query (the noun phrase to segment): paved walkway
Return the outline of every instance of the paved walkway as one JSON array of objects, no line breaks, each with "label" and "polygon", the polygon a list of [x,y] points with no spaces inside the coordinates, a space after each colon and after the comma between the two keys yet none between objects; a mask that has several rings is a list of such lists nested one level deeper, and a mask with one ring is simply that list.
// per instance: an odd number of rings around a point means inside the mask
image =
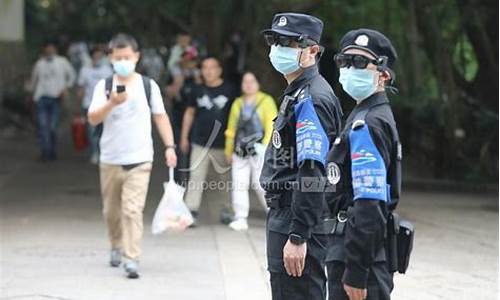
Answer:
[{"label": "paved walkway", "polygon": [[[128,299],[221,300],[270,299],[265,268],[264,214],[255,206],[252,212],[251,229],[248,233],[236,233],[217,223],[218,216],[215,202],[221,197],[215,192],[208,193],[203,205],[201,227],[181,234],[154,236],[150,233],[150,220],[162,193],[161,181],[164,170],[159,163],[155,165],[145,216],[145,232],[141,264],[142,278],[133,282],[124,277],[122,269],[114,269],[107,266],[108,248],[104,224],[102,220],[96,167],[87,163],[83,156],[70,152],[63,152],[58,162],[51,164],[35,163],[36,152],[35,141],[30,137],[18,137],[10,140],[0,140],[0,223],[1,227],[0,288],[0,299],[80,299],[89,300]],[[497,299],[498,274],[498,197],[436,193],[406,192],[399,212],[416,223],[417,235],[412,263],[407,275],[397,275],[393,299],[417,300],[450,299]],[[61,146],[71,149],[67,141]]]}]

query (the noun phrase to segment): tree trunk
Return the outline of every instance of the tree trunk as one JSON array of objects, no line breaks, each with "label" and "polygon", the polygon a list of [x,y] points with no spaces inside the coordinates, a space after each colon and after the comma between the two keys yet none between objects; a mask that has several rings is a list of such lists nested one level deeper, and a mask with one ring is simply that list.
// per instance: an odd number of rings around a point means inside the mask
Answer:
[{"label": "tree trunk", "polygon": [[436,175],[441,176],[451,169],[458,153],[456,145],[455,131],[459,126],[460,107],[459,102],[459,93],[454,79],[452,58],[450,50],[447,43],[443,39],[438,21],[435,13],[435,9],[430,2],[424,1],[420,1],[416,6],[417,23],[421,33],[425,38],[426,42],[424,46],[437,78],[439,84],[438,89],[445,108],[444,122],[445,126],[443,143],[436,145],[436,162],[440,162],[442,168],[436,169]]}]

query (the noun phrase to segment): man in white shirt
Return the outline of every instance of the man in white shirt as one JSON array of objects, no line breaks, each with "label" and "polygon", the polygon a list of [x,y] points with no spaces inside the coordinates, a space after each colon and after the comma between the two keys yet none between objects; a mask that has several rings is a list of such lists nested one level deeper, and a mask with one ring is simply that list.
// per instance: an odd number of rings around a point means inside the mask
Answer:
[{"label": "man in white shirt", "polygon": [[73,86],[76,75],[74,69],[66,58],[58,55],[55,43],[50,41],[45,43],[42,57],[36,63],[32,72],[31,83],[34,90],[33,99],[36,105],[39,141],[41,150],[41,161],[54,160],[57,158],[56,144],[57,138],[56,132],[59,119],[61,101],[68,96],[68,88]]},{"label": "man in white shirt", "polygon": [[169,71],[173,69],[180,61],[184,52],[191,44],[191,39],[192,41],[190,34],[186,32],[180,32],[177,36],[176,44],[171,48],[170,55],[167,64],[167,70]]},{"label": "man in white shirt", "polygon": [[[100,80],[110,77],[113,73],[112,69],[108,61],[105,57],[105,53],[103,49],[98,47],[96,47],[91,50],[92,61],[92,65],[82,67],[79,74],[77,83],[79,87],[77,94],[80,101],[83,114],[86,116],[92,99],[94,88]],[[98,137],[95,133],[95,127],[90,125],[87,121],[87,135],[90,142],[90,161],[95,164],[98,163]]]},{"label": "man in white shirt", "polygon": [[102,123],[103,129],[100,141],[100,170],[101,190],[103,201],[103,214],[107,223],[111,249],[111,266],[116,267],[121,264],[121,254],[125,257],[125,269],[128,278],[139,278],[138,261],[141,250],[140,246],[143,230],[143,213],[148,187],[153,157],[153,144],[151,132],[151,114],[166,148],[165,153],[166,164],[173,169],[176,164],[175,148],[171,124],[165,110],[158,85],[150,79],[150,100],[147,99],[143,78],[134,70],[140,55],[137,43],[133,37],[125,34],[119,34],[110,41],[110,57],[115,73],[108,98],[106,94],[106,80],[99,81],[94,90],[88,113],[89,122],[95,126]]}]

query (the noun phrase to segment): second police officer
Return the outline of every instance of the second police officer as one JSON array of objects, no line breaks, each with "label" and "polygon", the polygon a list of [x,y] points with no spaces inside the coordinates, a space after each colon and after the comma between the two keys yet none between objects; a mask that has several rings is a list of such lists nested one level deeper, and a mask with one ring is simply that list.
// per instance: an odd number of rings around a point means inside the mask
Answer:
[{"label": "second police officer", "polygon": [[323,27],[322,21],[315,17],[309,15],[293,13],[281,13],[274,16],[271,28],[263,31],[270,50],[269,58],[274,68],[284,76],[288,84],[282,96],[279,112],[274,124],[274,129],[271,142],[266,150],[265,161],[260,180],[265,192],[269,210],[266,229],[268,269],[270,273],[272,300],[290,300],[301,299],[305,300],[326,299],[326,278],[324,268],[327,240],[322,227],[324,217],[328,215],[328,209],[325,198],[323,181],[326,175],[326,156],[335,138],[339,132],[342,112],[339,102],[329,84],[318,72],[317,64],[323,48],[319,45]]},{"label": "second police officer", "polygon": [[328,199],[337,221],[327,259],[329,298],[337,300],[348,299],[352,300],[373,299],[388,300],[393,287],[392,274],[394,270],[386,260],[390,257],[386,255],[387,221],[390,213],[396,206],[399,199],[401,179],[401,146],[392,111],[384,88],[393,82],[395,75],[393,67],[397,54],[389,39],[378,31],[367,29],[357,29],[349,32],[343,37],[340,43],[341,52],[335,56],[335,61],[340,70],[339,82],[346,93],[356,101],[356,106],[347,118],[345,126],[329,154],[327,167],[328,181],[336,187],[335,197]]}]

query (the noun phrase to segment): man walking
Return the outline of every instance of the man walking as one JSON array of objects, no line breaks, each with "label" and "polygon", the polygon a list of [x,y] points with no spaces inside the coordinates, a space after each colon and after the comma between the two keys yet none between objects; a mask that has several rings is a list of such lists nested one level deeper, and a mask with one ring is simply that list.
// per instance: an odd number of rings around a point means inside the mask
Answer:
[{"label": "man walking", "polygon": [[111,266],[116,267],[120,265],[122,252],[125,257],[125,268],[128,278],[139,278],[138,262],[141,251],[140,244],[143,232],[143,213],[148,187],[153,158],[153,143],[151,133],[151,114],[165,146],[165,159],[168,167],[175,167],[176,163],[175,147],[171,125],[165,110],[159,88],[156,82],[133,71],[139,58],[138,45],[134,38],[125,34],[119,34],[110,41],[110,58],[116,75],[96,84],[88,114],[89,121],[93,126],[101,124],[102,135],[100,139],[100,177],[103,202],[103,214],[106,220],[111,244]]},{"label": "man walking", "polygon": [[[190,164],[191,177],[186,196],[186,202],[196,220],[202,199],[203,189],[210,163],[221,176],[223,186],[229,183],[229,169],[224,152],[225,142],[224,132],[226,128],[230,108],[236,96],[234,87],[222,78],[222,68],[219,60],[213,57],[203,59],[201,70],[203,84],[198,86],[187,106],[184,113],[180,143],[181,149],[184,153],[188,152],[191,144],[189,138],[191,137],[192,146]],[[229,207],[229,199],[224,199],[224,205]]]},{"label": "man walking", "polygon": [[[81,108],[85,116],[88,111],[92,98],[94,88],[100,80],[110,77],[113,73],[108,61],[105,58],[105,52],[100,47],[95,47],[91,50],[92,64],[89,66],[83,66],[80,71],[78,78],[77,84],[79,87],[77,94],[80,100]],[[98,137],[95,133],[95,127],[90,125],[87,120],[87,135],[90,142],[90,159],[91,163],[96,164],[98,163]]]},{"label": "man walking", "polygon": [[58,55],[57,48],[55,42],[49,41],[44,44],[42,57],[35,64],[32,74],[31,83],[34,88],[34,92],[33,99],[36,105],[36,113],[38,129],[38,133],[41,153],[40,157],[40,161],[57,160],[57,129],[60,113],[60,107],[63,100],[68,97],[68,89],[73,86],[76,76],[74,69],[66,58]]}]

